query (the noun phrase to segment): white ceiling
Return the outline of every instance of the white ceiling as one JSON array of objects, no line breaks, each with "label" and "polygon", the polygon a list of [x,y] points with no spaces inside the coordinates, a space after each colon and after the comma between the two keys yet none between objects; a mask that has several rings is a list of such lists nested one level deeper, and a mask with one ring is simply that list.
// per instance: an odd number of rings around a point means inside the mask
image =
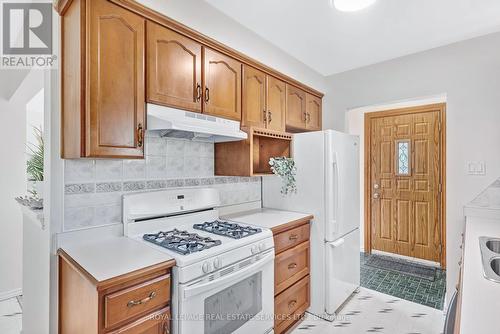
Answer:
[{"label": "white ceiling", "polygon": [[328,0],[206,0],[210,4],[277,46],[323,75],[328,75],[388,60],[500,30],[500,0],[379,0],[371,7],[362,11],[353,13],[343,13],[331,8]]}]

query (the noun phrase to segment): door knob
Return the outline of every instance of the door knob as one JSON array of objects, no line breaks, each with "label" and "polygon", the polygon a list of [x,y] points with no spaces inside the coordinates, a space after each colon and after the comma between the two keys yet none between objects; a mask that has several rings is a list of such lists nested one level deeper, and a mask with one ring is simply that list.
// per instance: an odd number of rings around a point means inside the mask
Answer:
[{"label": "door knob", "polygon": [[373,196],[374,199],[378,199],[380,196],[380,194],[378,193],[374,193]]}]

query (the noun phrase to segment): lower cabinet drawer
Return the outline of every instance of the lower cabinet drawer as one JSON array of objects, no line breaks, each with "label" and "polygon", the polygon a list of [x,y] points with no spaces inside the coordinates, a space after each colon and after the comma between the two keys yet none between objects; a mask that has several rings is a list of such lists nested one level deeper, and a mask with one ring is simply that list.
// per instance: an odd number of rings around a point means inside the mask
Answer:
[{"label": "lower cabinet drawer", "polygon": [[138,320],[115,331],[110,332],[109,334],[170,334],[170,310],[168,307],[159,311],[146,316]]},{"label": "lower cabinet drawer", "polygon": [[310,232],[310,228],[309,223],[302,225],[292,229],[279,233],[274,236],[275,249],[275,253],[277,254],[302,243],[309,240]]},{"label": "lower cabinet drawer", "polygon": [[105,296],[104,299],[104,324],[105,328],[110,328],[128,321],[133,318],[157,309],[163,306],[167,306],[170,299],[170,275],[165,275],[143,283]]},{"label": "lower cabinet drawer", "polygon": [[287,288],[305,276],[309,274],[310,265],[309,264],[310,242],[308,241],[293,248],[283,252],[276,256],[275,261],[275,296]]},{"label": "lower cabinet drawer", "polygon": [[310,277],[308,275],[275,297],[275,333],[277,334],[282,333],[300,319],[310,304]]}]

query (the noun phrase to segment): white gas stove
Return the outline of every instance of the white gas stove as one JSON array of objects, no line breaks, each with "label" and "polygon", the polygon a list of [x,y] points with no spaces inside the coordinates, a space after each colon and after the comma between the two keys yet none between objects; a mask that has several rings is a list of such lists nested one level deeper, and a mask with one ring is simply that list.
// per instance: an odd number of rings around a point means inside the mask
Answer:
[{"label": "white gas stove", "polygon": [[218,215],[219,195],[216,189],[194,189],[168,190],[143,193],[136,193],[123,196],[123,219],[125,235],[173,257],[177,261],[173,271],[172,313],[174,334],[189,334],[193,333],[218,334],[230,333],[243,334],[272,333],[274,295],[273,284],[265,284],[274,281],[274,245],[272,233],[269,229],[220,220]]}]

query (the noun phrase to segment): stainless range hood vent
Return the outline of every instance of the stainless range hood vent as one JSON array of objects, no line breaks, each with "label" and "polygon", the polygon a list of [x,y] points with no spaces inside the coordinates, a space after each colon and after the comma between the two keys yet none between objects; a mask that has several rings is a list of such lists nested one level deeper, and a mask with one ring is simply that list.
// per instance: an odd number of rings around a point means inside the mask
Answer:
[{"label": "stainless range hood vent", "polygon": [[158,131],[160,136],[173,138],[215,142],[223,142],[243,140],[247,138],[247,134],[240,130],[240,122],[207,115],[151,104],[147,104],[147,131]]}]

